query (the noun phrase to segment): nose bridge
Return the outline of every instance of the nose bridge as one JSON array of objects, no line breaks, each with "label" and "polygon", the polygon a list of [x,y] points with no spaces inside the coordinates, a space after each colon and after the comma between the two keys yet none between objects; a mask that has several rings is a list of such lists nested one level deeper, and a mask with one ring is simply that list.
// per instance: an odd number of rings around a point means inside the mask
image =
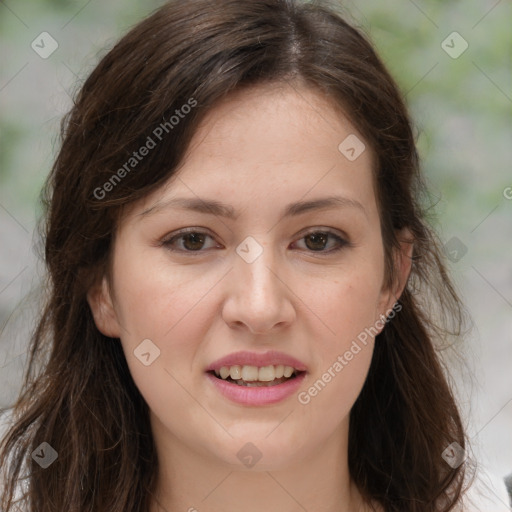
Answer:
[{"label": "nose bridge", "polygon": [[275,295],[277,284],[275,274],[275,256],[272,247],[268,245],[268,241],[260,242],[253,237],[249,236],[239,244],[236,250],[239,260],[235,263],[237,274],[247,288],[248,293],[248,297],[251,301],[266,300],[270,300],[272,295]]},{"label": "nose bridge", "polygon": [[271,329],[274,325],[289,322],[292,317],[293,308],[287,303],[286,288],[278,277],[279,271],[276,267],[278,260],[273,249],[267,240],[260,242],[250,235],[236,247],[237,256],[234,263],[234,282],[231,288],[224,312],[225,320],[230,323],[244,324],[253,332],[263,333]]}]

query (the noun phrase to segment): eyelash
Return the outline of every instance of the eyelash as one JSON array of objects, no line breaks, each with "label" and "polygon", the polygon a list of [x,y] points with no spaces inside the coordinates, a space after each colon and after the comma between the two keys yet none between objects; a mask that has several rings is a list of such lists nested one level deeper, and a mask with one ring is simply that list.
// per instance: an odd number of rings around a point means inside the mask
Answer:
[{"label": "eyelash", "polygon": [[[183,249],[178,249],[172,248],[172,244],[177,240],[181,239],[188,234],[192,234],[205,235],[213,239],[213,236],[206,232],[200,231],[196,228],[188,228],[178,232],[171,237],[161,241],[160,245],[173,252],[177,252],[191,254],[191,255],[204,253],[206,251],[202,249],[194,251]],[[329,229],[323,230],[316,229],[303,234],[299,240],[302,240],[308,236],[314,234],[322,234],[327,235],[335,239],[339,245],[338,247],[330,250],[322,250],[316,251],[305,249],[310,253],[322,255],[329,255],[338,252],[347,247],[352,247],[352,244],[347,240],[341,237]]]}]

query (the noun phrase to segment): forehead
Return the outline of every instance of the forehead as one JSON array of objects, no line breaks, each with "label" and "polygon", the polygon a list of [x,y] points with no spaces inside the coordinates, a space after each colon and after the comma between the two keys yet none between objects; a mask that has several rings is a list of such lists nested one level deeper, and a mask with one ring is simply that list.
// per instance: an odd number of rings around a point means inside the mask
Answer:
[{"label": "forehead", "polygon": [[[344,196],[367,205],[370,210],[376,200],[373,191],[373,153],[339,106],[318,92],[309,88],[280,84],[253,87],[230,94],[228,98],[215,106],[203,119],[194,135],[184,158],[177,171],[163,187],[144,199],[136,210],[140,213],[156,202],[176,195],[199,199],[204,198],[216,198],[244,208],[251,200],[268,208],[273,202],[286,203],[300,199],[307,200],[339,192]],[[346,141],[359,141],[358,151],[362,151],[355,160],[348,159],[340,149],[345,149]]]},{"label": "forehead", "polygon": [[[340,153],[338,146],[347,135],[356,135],[362,142],[363,136],[359,134],[339,104],[311,87],[292,85],[288,83],[279,83],[253,86],[231,93],[228,98],[216,105],[206,116],[201,123],[192,140],[184,160],[196,159],[201,156],[246,160],[250,157],[255,163],[266,159],[270,161],[298,160],[314,150],[324,150],[337,157]],[[373,164],[373,157],[369,150],[363,159]]]}]

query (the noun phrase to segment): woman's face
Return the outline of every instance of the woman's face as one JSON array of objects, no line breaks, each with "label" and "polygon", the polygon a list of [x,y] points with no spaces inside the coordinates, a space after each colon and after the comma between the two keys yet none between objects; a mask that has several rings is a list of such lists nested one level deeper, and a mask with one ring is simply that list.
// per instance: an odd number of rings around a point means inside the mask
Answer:
[{"label": "woman's face", "polygon": [[[317,93],[304,89],[259,87],[239,93],[213,109],[196,134],[178,174],[163,187],[133,207],[121,223],[114,243],[112,296],[105,286],[89,299],[98,326],[105,335],[120,338],[133,379],[150,407],[154,438],[160,449],[179,450],[218,462],[250,467],[256,460],[259,468],[281,469],[325,449],[344,446],[347,437],[349,413],[363,386],[371,361],[375,333],[383,329],[381,314],[388,314],[396,299],[393,292],[383,290],[384,256],[377,205],[372,183],[372,154],[361,135]],[[284,380],[282,365],[300,370],[297,376]]]}]

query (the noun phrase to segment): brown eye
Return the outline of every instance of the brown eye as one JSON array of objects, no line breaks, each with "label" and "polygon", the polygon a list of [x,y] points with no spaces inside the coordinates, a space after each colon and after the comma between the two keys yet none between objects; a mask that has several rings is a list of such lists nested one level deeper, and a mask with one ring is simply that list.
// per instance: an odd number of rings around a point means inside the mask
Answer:
[{"label": "brown eye", "polygon": [[[204,247],[206,238],[213,238],[206,233],[197,231],[191,231],[187,232],[183,232],[174,236],[169,239],[162,242],[162,245],[170,250],[180,252],[200,252]],[[181,241],[182,242],[176,249],[176,243]]]},{"label": "brown eye", "polygon": [[204,234],[198,233],[191,233],[182,236],[184,246],[187,250],[191,250],[193,251],[201,249],[204,244],[205,237]]},{"label": "brown eye", "polygon": [[[314,231],[305,235],[301,240],[304,240],[307,249],[314,252],[327,253],[335,252],[346,246],[350,245],[349,242],[330,231]],[[326,250],[329,240],[334,240],[335,243],[333,248]]]},{"label": "brown eye", "polygon": [[308,235],[304,238],[306,241],[306,246],[310,249],[315,251],[317,250],[321,250],[325,249],[329,236],[329,235],[325,233],[319,232],[320,233],[315,233]]}]

